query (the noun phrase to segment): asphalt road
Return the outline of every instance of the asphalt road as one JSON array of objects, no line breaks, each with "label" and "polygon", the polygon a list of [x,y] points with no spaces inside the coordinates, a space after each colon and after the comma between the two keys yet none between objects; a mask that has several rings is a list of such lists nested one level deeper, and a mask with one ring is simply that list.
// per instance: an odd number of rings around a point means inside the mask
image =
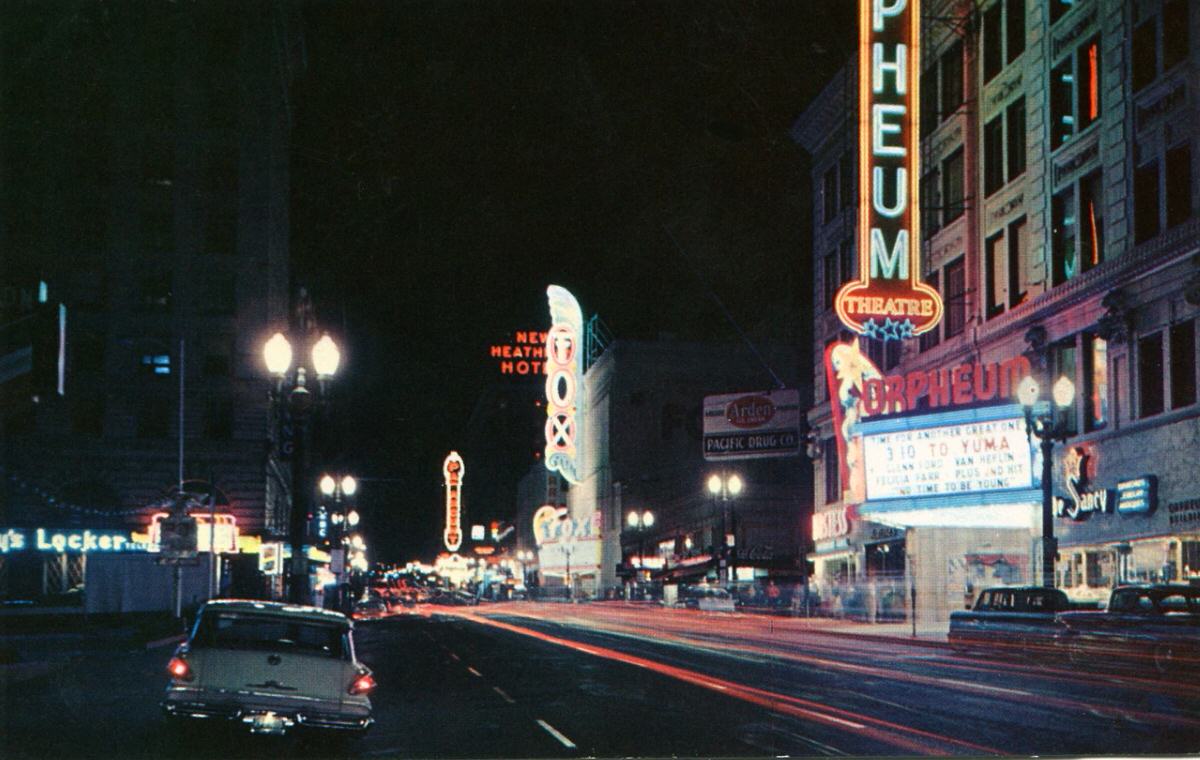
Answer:
[{"label": "asphalt road", "polygon": [[373,696],[378,724],[363,741],[349,746],[254,737],[206,725],[184,737],[164,727],[157,708],[170,648],[118,647],[107,641],[63,643],[64,658],[49,673],[3,688],[0,755],[11,757],[258,757],[270,756],[467,757],[934,755],[1109,755],[1193,753],[1200,749],[1200,685],[1068,668],[1055,663],[956,655],[945,647],[877,641],[815,631],[792,621],[685,611],[631,609],[617,606],[509,604],[475,608],[435,608],[358,627],[358,656],[373,668],[380,686]]}]

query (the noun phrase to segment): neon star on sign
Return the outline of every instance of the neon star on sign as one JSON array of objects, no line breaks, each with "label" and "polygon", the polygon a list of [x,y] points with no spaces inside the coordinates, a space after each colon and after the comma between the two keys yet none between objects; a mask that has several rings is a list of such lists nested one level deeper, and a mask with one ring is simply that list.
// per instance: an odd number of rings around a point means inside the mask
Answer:
[{"label": "neon star on sign", "polygon": [[461,547],[463,536],[461,524],[461,486],[465,468],[461,456],[453,450],[445,459],[443,465],[444,482],[446,491],[446,508],[444,536],[444,543],[448,551],[455,552]]},{"label": "neon star on sign", "polygon": [[547,334],[545,354],[547,407],[545,463],[548,470],[560,472],[567,481],[574,484],[579,482],[578,445],[581,427],[581,411],[583,407],[583,352],[581,342],[583,327],[582,313],[576,298],[566,289],[552,285],[547,288],[551,317],[551,326]]},{"label": "neon star on sign", "polygon": [[857,242],[859,254],[859,279],[844,284],[835,297],[835,309],[841,321],[858,334],[882,340],[909,338],[933,330],[942,319],[943,305],[937,290],[920,281],[919,159],[920,0],[859,0],[859,196]]}]

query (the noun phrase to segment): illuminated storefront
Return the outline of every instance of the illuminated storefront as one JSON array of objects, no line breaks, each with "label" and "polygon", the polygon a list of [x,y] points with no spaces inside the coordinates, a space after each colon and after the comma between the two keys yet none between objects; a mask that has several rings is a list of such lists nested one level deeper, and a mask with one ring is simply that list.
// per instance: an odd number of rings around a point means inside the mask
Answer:
[{"label": "illuminated storefront", "polygon": [[147,544],[129,531],[70,528],[65,529],[38,527],[0,529],[0,576],[3,580],[0,596],[11,599],[47,597],[83,591],[88,555],[147,551]]}]

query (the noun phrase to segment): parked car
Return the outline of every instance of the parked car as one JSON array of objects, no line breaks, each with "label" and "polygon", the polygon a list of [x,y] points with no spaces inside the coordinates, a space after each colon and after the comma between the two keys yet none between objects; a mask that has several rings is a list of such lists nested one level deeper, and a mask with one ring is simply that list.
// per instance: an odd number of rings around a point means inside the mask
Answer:
[{"label": "parked car", "polygon": [[314,607],[260,601],[216,600],[202,606],[190,637],[177,648],[167,667],[170,678],[161,706],[169,720],[177,724],[198,719],[231,721],[247,727],[252,733],[281,735],[295,727],[346,731],[348,735],[361,735],[372,725],[372,705],[368,695],[376,686],[370,669],[355,659],[352,622],[345,615]]},{"label": "parked car", "polygon": [[1056,615],[1073,607],[1063,590],[1032,586],[1002,586],[982,590],[970,610],[951,612],[947,642],[958,651],[981,646],[996,654],[1022,654],[1027,655],[1050,651],[1054,645],[1057,630]]},{"label": "parked car", "polygon": [[681,592],[678,604],[687,608],[709,611],[733,612],[736,608],[734,599],[727,589],[717,587],[693,586],[685,589]]},{"label": "parked car", "polygon": [[379,619],[387,616],[390,612],[390,606],[383,598],[375,597],[356,602],[353,609],[352,616],[355,620],[370,620]]},{"label": "parked car", "polygon": [[1200,670],[1200,586],[1177,584],[1136,584],[1117,587],[1111,592],[1107,606],[1103,611],[1061,613],[1058,617],[1059,627],[1057,642],[1073,663],[1090,667],[1119,666],[1139,669],[1152,668],[1161,674]]}]

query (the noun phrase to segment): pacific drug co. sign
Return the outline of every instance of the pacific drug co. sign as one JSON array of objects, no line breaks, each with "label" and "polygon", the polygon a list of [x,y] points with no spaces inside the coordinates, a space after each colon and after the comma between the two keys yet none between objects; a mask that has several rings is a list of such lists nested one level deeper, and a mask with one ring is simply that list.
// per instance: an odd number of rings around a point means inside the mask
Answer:
[{"label": "pacific drug co. sign", "polygon": [[857,243],[859,254],[859,279],[845,284],[835,296],[835,309],[841,321],[856,333],[881,340],[909,338],[935,329],[942,316],[943,306],[937,290],[920,281],[919,152],[920,0],[859,0],[859,197]]}]

